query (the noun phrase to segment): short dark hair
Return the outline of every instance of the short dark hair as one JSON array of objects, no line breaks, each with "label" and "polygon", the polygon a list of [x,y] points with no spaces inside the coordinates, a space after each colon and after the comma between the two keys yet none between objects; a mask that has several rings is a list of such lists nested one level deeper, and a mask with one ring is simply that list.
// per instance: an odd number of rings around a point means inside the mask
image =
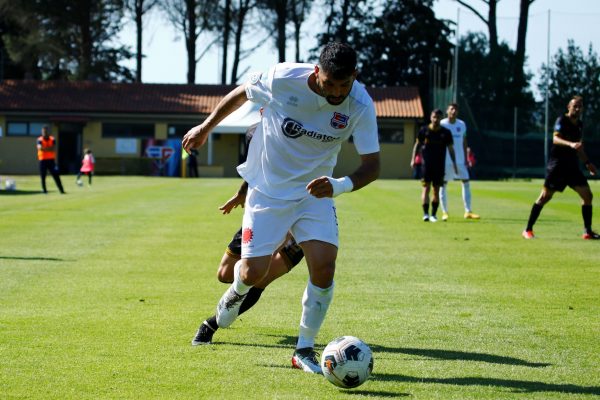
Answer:
[{"label": "short dark hair", "polygon": [[319,64],[326,74],[330,74],[335,79],[343,79],[349,77],[356,71],[357,57],[355,50],[347,44],[338,42],[329,42],[322,50],[319,59]]},{"label": "short dark hair", "polygon": [[450,104],[449,102],[448,107],[453,107],[457,109],[459,108],[457,103],[453,102],[451,103]]},{"label": "short dark hair", "polygon": [[579,101],[583,102],[583,97],[580,95],[573,95],[570,100],[569,102],[572,101]]},{"label": "short dark hair", "polygon": [[441,109],[437,108],[433,110],[432,110],[431,114],[435,114],[438,115],[443,116],[443,113]]}]

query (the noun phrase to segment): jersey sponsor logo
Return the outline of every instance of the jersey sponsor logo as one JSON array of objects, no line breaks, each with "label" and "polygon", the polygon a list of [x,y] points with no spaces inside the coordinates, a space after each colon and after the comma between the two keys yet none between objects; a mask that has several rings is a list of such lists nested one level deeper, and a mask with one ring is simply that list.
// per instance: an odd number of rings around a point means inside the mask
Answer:
[{"label": "jersey sponsor logo", "polygon": [[342,129],[346,128],[347,124],[348,124],[349,116],[336,112],[334,112],[330,124],[334,129]]},{"label": "jersey sponsor logo", "polygon": [[253,238],[253,232],[251,228],[244,228],[242,234],[242,244],[247,244],[251,242]]},{"label": "jersey sponsor logo", "polygon": [[305,136],[326,143],[332,142],[338,139],[337,137],[327,135],[314,131],[310,131],[304,128],[302,124],[290,118],[286,118],[283,122],[281,128],[284,135],[290,138],[295,139],[301,136]]}]

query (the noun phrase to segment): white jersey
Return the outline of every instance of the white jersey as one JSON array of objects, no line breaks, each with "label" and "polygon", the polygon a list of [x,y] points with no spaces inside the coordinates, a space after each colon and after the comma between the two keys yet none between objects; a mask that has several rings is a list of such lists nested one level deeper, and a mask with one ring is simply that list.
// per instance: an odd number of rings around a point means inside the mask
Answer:
[{"label": "white jersey", "polygon": [[[456,119],[454,123],[451,123],[448,118],[444,118],[441,122],[441,125],[451,131],[453,139],[453,145],[457,167],[466,163],[464,147],[464,139],[466,136],[466,124],[461,119]],[[449,154],[449,150],[446,150],[446,169],[451,168],[452,170],[452,161]]]},{"label": "white jersey", "polygon": [[325,98],[313,92],[308,85],[308,78],[314,71],[314,64],[280,63],[271,68],[267,74],[253,74],[246,87],[247,99],[262,105],[264,109],[261,121],[254,134],[246,162],[237,168],[239,173],[252,187],[271,198],[287,200],[297,200],[309,196],[305,186],[315,178],[332,175],[342,143],[352,135],[355,147],[360,155],[379,152],[378,134],[374,104],[363,85],[355,81],[349,95],[342,104],[335,106],[328,103]]}]

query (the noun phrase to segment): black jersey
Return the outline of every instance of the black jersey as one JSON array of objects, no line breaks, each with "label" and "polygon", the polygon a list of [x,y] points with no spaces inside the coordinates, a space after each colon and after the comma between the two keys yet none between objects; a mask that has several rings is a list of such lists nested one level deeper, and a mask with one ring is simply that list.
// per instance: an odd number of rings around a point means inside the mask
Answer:
[{"label": "black jersey", "polygon": [[[574,142],[582,141],[583,125],[580,119],[574,124],[567,115],[563,115],[557,118],[554,128],[554,135],[558,135],[563,139]],[[570,148],[572,147],[553,144],[550,151],[550,157],[552,162],[567,163],[577,163],[578,159],[577,150]]]},{"label": "black jersey", "polygon": [[445,165],[446,149],[451,145],[453,145],[453,140],[451,131],[445,128],[440,126],[440,128],[436,130],[431,130],[429,126],[423,126],[419,132],[417,139],[422,147],[423,162],[425,166],[430,165]]}]

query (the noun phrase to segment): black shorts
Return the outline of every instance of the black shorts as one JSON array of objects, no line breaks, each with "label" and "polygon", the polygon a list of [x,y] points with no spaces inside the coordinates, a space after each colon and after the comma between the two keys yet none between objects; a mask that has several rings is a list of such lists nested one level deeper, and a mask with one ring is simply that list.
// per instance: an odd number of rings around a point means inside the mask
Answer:
[{"label": "black shorts", "polygon": [[240,226],[240,228],[234,235],[231,241],[228,245],[226,251],[229,255],[235,258],[241,258],[241,249],[242,233],[242,229]]},{"label": "black shorts", "polygon": [[430,165],[429,167],[425,164],[423,167],[423,176],[421,180],[424,187],[428,182],[434,186],[442,186],[444,181],[445,171],[445,165]]},{"label": "black shorts", "polygon": [[[303,251],[293,238],[290,238],[279,251],[286,261],[289,269],[290,270],[302,260],[304,256]],[[242,228],[240,228],[234,235],[226,250],[227,254],[240,260],[241,254]]]},{"label": "black shorts", "polygon": [[580,169],[578,164],[574,163],[565,165],[550,161],[547,166],[546,175],[544,186],[549,189],[555,191],[563,192],[567,185],[572,188],[580,186],[588,186],[588,181]]}]

